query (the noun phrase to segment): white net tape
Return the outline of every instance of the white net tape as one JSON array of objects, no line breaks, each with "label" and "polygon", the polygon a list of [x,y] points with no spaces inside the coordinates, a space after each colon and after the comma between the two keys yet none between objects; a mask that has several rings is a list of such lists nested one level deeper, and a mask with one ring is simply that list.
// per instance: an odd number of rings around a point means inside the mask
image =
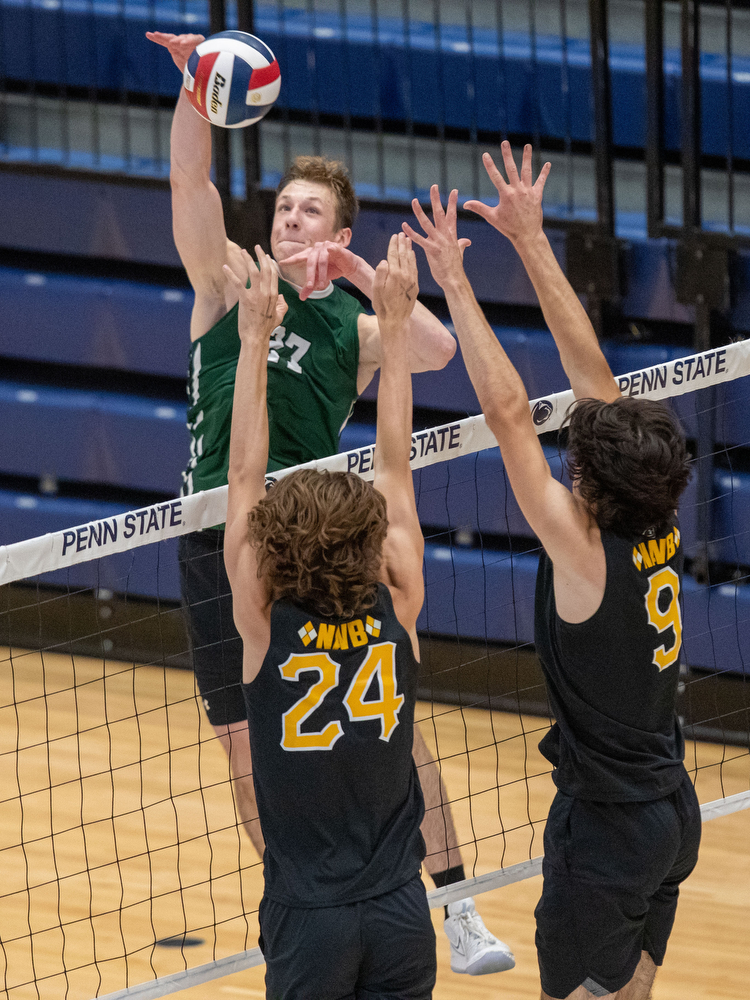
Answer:
[{"label": "white net tape", "polygon": [[[222,523],[226,518],[227,487],[223,486],[116,516],[0,547],[0,585],[151,543]],[[622,393],[657,400],[671,398],[750,375],[750,340],[730,345],[619,376],[618,380]],[[416,469],[497,446],[497,441],[487,426],[483,414],[412,434],[411,468]],[[278,479],[299,468],[312,468],[353,472],[370,481],[373,477],[374,444],[275,473],[271,479]],[[572,390],[568,390],[529,402],[538,434],[559,429],[574,398]]]}]

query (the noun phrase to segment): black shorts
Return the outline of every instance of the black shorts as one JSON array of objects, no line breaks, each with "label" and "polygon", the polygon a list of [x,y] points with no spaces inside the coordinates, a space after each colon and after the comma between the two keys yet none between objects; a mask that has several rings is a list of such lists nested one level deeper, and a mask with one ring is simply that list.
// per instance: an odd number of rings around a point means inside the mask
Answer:
[{"label": "black shorts", "polygon": [[224,531],[211,529],[183,535],[179,539],[179,555],[181,590],[191,643],[194,669],[199,691],[210,723],[216,727],[246,720],[247,714],[241,686],[243,662],[243,644],[234,624],[231,591],[225,568],[223,555]]},{"label": "black shorts", "polygon": [[575,799],[558,791],[551,807],[544,836],[543,894],[535,912],[537,924],[536,940],[542,988],[550,997],[565,998],[582,984],[595,996],[604,996],[622,989],[633,975],[644,950],[658,966],[662,964],[675,916],[680,883],[691,873],[697,861],[701,830],[700,809],[692,783],[686,773],[681,787],[667,797],[650,802],[604,803]]},{"label": "black shorts", "polygon": [[418,876],[394,891],[362,902],[332,907],[305,909],[287,906],[263,897],[259,908],[260,942],[266,962],[266,1000],[427,1000],[431,997],[436,977],[436,942],[424,885]]}]

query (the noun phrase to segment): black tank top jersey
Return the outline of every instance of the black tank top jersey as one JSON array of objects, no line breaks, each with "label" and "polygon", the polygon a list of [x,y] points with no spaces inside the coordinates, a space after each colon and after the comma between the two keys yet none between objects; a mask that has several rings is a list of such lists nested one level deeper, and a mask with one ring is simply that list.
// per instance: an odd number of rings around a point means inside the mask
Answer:
[{"label": "black tank top jersey", "polygon": [[323,619],[288,599],[272,604],[270,646],[256,680],[243,686],[247,706],[258,812],[266,844],[264,860],[265,895],[278,902],[302,908],[341,905],[362,900],[394,890],[418,874],[426,850],[420,829],[424,811],[422,793],[412,756],[413,726],[418,667],[408,634],[396,618],[388,588],[380,584],[377,604],[355,620]]},{"label": "black tank top jersey", "polygon": [[681,643],[681,589],[683,558],[677,521],[661,536],[628,540],[602,531],[607,571],[605,593],[599,609],[586,622],[573,624],[562,621],[556,611],[551,560],[542,552],[537,579],[535,614],[535,643],[547,684],[550,705],[557,722],[539,744],[541,752],[554,765],[553,778],[559,790],[578,798],[615,802],[652,800],[672,793],[684,779],[684,743],[675,708]]}]

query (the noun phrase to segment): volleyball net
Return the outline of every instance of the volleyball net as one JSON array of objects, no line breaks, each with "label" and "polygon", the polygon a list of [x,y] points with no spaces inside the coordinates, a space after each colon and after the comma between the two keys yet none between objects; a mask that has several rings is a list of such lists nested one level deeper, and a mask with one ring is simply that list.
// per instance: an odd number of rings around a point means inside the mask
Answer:
[{"label": "volleyball net", "polygon": [[[257,910],[262,892],[262,865],[239,821],[227,759],[196,697],[179,591],[177,548],[178,536],[224,522],[226,486],[0,547],[0,825],[3,880],[0,889],[0,960],[7,997],[158,997],[263,962],[257,945]],[[411,450],[419,512],[425,535],[425,604],[418,623],[422,653],[418,726],[441,772],[447,808],[454,824],[468,881],[430,892],[433,907],[540,873],[543,828],[553,791],[549,765],[536,750],[551,721],[533,644],[534,581],[539,549],[510,491],[494,437],[480,415],[415,432]],[[687,760],[708,820],[750,806],[750,699],[746,682],[750,661],[750,340],[619,377],[622,392],[667,401],[682,421],[693,452],[695,473],[680,506],[681,536],[687,561],[683,592],[683,671],[679,707],[689,741]],[[565,479],[563,445],[553,439],[574,396],[565,392],[530,402],[533,418],[555,476]],[[373,445],[308,465],[372,477]]]}]

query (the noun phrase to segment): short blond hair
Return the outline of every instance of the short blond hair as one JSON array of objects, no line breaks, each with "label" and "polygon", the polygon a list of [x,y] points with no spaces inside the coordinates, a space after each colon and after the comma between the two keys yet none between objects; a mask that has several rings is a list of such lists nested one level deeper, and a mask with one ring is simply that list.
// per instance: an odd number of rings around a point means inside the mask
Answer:
[{"label": "short blond hair", "polygon": [[336,220],[337,230],[352,227],[359,210],[359,204],[347,168],[343,162],[328,159],[322,156],[302,155],[296,157],[278,185],[276,192],[276,201],[289,183],[300,180],[322,184],[332,192],[336,208]]}]

